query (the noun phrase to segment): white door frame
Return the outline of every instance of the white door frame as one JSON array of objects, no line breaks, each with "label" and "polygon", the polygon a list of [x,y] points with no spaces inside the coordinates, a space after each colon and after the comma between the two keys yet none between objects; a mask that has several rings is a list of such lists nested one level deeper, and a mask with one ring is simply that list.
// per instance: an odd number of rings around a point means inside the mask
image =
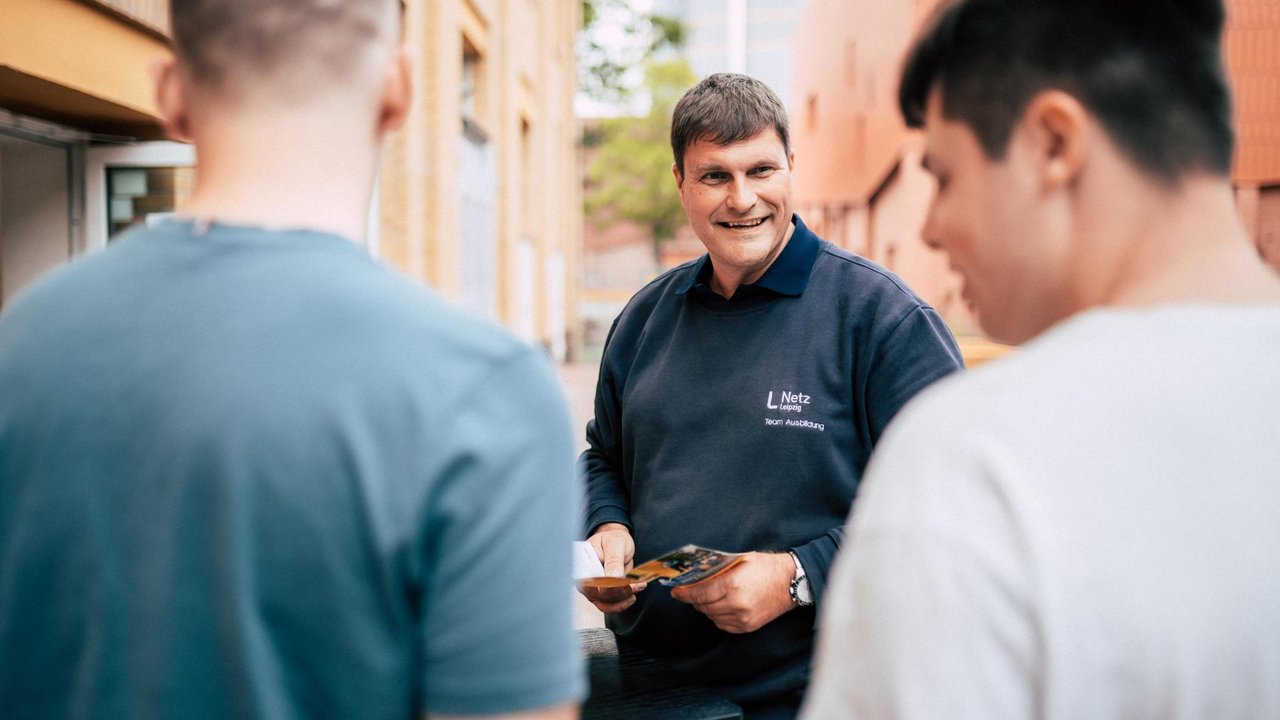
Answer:
[{"label": "white door frame", "polygon": [[137,143],[125,145],[89,147],[85,152],[85,251],[90,252],[105,248],[109,237],[106,189],[106,171],[108,167],[190,167],[196,164],[195,146],[183,143],[162,141]]},{"label": "white door frame", "polygon": [[[84,251],[89,252],[105,248],[109,237],[106,189],[106,170],[110,167],[193,167],[197,162],[195,145],[168,141],[157,141],[115,146],[99,146],[86,148],[84,155],[85,223]],[[380,169],[371,197],[365,245],[373,257],[380,255]]]}]

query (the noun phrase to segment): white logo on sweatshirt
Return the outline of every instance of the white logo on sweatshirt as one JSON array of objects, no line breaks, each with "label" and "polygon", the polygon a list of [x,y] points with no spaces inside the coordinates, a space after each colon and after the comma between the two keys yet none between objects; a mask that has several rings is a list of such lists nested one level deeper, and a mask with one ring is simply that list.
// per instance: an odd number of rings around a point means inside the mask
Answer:
[{"label": "white logo on sweatshirt", "polygon": [[[810,395],[791,391],[778,391],[775,399],[775,391],[769,391],[766,400],[766,409],[774,411],[780,411],[784,413],[803,413],[805,406],[810,405]],[[783,426],[810,429],[821,432],[825,431],[825,424],[804,419],[795,419],[791,417],[781,418],[774,418],[766,417],[764,421],[765,425],[771,427]]]},{"label": "white logo on sweatshirt", "polygon": [[803,412],[803,406],[810,404],[810,396],[805,394],[787,391],[781,391],[777,402],[774,401],[774,391],[769,391],[766,402],[766,408],[773,410],[781,410],[784,412]]}]

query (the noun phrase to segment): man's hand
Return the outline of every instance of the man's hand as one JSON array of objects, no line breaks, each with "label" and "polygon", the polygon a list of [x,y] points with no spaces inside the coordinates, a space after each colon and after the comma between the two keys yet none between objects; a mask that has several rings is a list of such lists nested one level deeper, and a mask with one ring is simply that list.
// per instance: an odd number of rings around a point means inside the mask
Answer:
[{"label": "man's hand", "polygon": [[789,553],[771,553],[751,552],[734,567],[708,580],[672,590],[672,598],[690,604],[709,617],[718,628],[730,633],[746,633],[755,631],[795,607],[791,599],[789,588],[795,573],[795,564]]},{"label": "man's hand", "polygon": [[[621,577],[633,567],[635,547],[634,542],[626,526],[616,523],[606,523],[599,526],[587,542],[596,550],[604,568],[605,576]],[[647,588],[647,583],[637,583],[617,588],[580,588],[580,592],[598,609],[605,613],[616,613],[625,610],[636,602],[635,594]]]}]

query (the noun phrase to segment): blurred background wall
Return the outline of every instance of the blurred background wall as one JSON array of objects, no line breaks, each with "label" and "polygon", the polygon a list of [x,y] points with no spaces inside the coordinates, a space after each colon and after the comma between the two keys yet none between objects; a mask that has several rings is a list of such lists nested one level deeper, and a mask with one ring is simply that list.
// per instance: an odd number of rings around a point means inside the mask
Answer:
[{"label": "blurred background wall", "polygon": [[[578,346],[578,284],[582,225],[577,121],[572,110],[576,84],[575,37],[582,23],[580,0],[406,0],[406,38],[418,48],[414,104],[407,126],[393,137],[385,155],[369,226],[369,249],[413,277],[434,286],[477,315],[494,319],[564,361]],[[80,254],[101,248],[121,229],[173,212],[190,192],[195,154],[188,145],[161,142],[147,65],[167,52],[168,4],[166,0],[4,0],[0,7],[0,305],[44,272]]]}]

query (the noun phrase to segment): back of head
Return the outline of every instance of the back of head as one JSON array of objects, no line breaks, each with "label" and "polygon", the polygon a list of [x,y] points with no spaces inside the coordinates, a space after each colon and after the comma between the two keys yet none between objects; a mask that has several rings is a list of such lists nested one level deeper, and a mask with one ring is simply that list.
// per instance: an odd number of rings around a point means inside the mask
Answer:
[{"label": "back of head", "polygon": [[1013,128],[1030,100],[1040,91],[1057,88],[1074,96],[1099,120],[1117,147],[1138,167],[1163,184],[1175,184],[1188,173],[1228,174],[1233,150],[1230,98],[1221,57],[1221,35],[1226,17],[1221,0],[958,0],[942,5],[907,57],[899,92],[899,105],[909,125],[922,127],[927,100],[934,87],[941,91],[943,117],[960,121],[975,133],[989,158],[1002,159]]},{"label": "back of head", "polygon": [[791,152],[788,121],[785,108],[774,92],[763,82],[745,75],[733,73],[716,73],[707,77],[684,94],[674,109],[671,132],[671,143],[677,169],[683,174],[683,157],[689,146],[698,141],[705,140],[721,145],[725,145],[747,139],[770,127],[775,130],[789,156]]},{"label": "back of head", "polygon": [[172,36],[176,55],[196,88],[221,98],[238,99],[258,95],[294,101],[307,99],[329,88],[343,88],[372,79],[396,43],[398,19],[396,0],[171,0]]}]

